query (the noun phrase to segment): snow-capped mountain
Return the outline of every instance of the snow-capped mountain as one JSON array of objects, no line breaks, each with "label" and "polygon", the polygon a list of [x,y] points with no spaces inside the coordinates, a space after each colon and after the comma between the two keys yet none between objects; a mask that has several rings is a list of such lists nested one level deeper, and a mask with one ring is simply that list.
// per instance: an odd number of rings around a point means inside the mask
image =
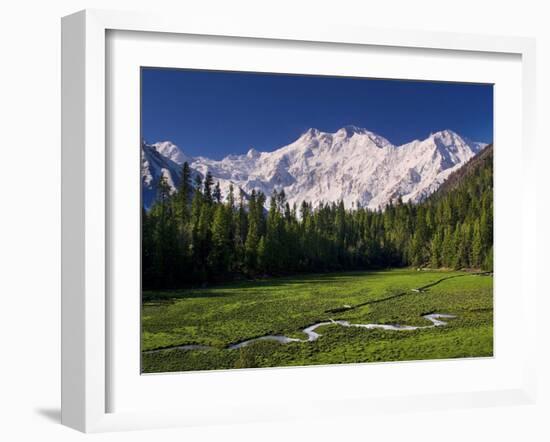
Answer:
[{"label": "snow-capped mountain", "polygon": [[183,151],[170,141],[164,141],[160,142],[157,142],[151,145],[158,153],[172,161],[180,165],[187,161],[188,163],[192,162],[192,158],[189,157],[183,153]]},{"label": "snow-capped mountain", "polygon": [[404,201],[418,202],[436,190],[451,173],[459,168],[483,148],[486,144],[470,141],[449,130],[434,133],[424,140],[416,140],[400,146],[395,146],[383,137],[365,129],[348,125],[331,134],[311,128],[292,143],[271,152],[260,152],[251,148],[246,155],[230,155],[221,160],[186,156],[181,149],[169,142],[142,145],[142,175],[144,192],[143,205],[148,208],[154,199],[154,190],[161,174],[165,174],[169,183],[175,188],[179,180],[181,165],[186,160],[193,171],[204,176],[208,170],[219,183],[225,196],[231,183],[248,194],[254,189],[261,191],[269,197],[274,189],[283,189],[290,204],[299,204],[304,200],[310,201],[315,206],[322,202],[343,201],[348,208],[356,204],[373,209],[381,208],[391,201],[401,196]]},{"label": "snow-capped mountain", "polygon": [[[142,141],[141,152],[141,166],[142,188],[142,205],[146,208],[150,208],[156,197],[158,183],[161,176],[165,176],[172,190],[176,189],[179,183],[181,174],[181,165],[172,160],[157,150],[157,146],[162,143],[156,143],[150,146]],[[173,155],[176,159],[182,158],[186,158],[182,152],[181,156]],[[172,144],[175,148],[179,150],[176,146]],[[161,149],[161,151],[166,152],[166,150]]]}]

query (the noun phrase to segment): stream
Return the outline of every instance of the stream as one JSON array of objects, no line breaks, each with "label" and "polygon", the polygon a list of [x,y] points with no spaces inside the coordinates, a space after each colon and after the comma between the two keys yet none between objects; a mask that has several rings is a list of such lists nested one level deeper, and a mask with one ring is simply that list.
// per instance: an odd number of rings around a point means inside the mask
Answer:
[{"label": "stream", "polygon": [[229,345],[226,349],[237,349],[248,345],[253,342],[260,340],[274,340],[284,344],[292,342],[311,342],[317,340],[321,335],[315,331],[319,327],[326,325],[334,324],[346,327],[356,327],[370,329],[378,329],[398,331],[409,331],[444,326],[448,323],[441,320],[455,318],[455,316],[446,314],[433,313],[424,315],[422,317],[432,322],[432,325],[420,326],[414,326],[395,324],[378,324],[374,323],[364,324],[353,324],[343,320],[331,320],[316,323],[302,330],[306,335],[307,339],[292,338],[281,335],[268,335],[239,342],[239,343]]},{"label": "stream", "polygon": [[[446,326],[448,324],[441,319],[451,319],[457,317],[449,314],[432,313],[421,316],[432,323],[431,325],[421,326],[415,326],[396,324],[379,324],[375,323],[361,324],[353,324],[343,320],[333,320],[318,322],[303,329],[302,331],[307,337],[303,339],[289,337],[282,335],[266,335],[242,341],[225,347],[228,350],[235,350],[246,346],[254,342],[264,340],[270,340],[285,344],[293,342],[311,342],[316,340],[322,335],[314,331],[319,327],[333,324],[345,327],[356,327],[370,329],[377,329],[397,331],[409,331]],[[146,351],[145,353],[153,353],[170,350],[207,350],[214,349],[214,347],[203,345],[189,344],[191,345],[182,345],[167,347],[160,349]]]}]

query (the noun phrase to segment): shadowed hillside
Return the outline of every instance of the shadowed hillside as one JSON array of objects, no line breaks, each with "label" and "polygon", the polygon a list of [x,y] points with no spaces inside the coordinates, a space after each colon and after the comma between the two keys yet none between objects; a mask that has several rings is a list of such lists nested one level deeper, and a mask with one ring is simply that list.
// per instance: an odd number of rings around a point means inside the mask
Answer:
[{"label": "shadowed hillside", "polygon": [[481,152],[466,163],[463,167],[452,173],[440,187],[431,197],[431,199],[436,199],[441,196],[446,194],[460,186],[463,181],[475,175],[479,175],[481,171],[490,168],[492,171],[493,165],[493,144],[488,144]]}]

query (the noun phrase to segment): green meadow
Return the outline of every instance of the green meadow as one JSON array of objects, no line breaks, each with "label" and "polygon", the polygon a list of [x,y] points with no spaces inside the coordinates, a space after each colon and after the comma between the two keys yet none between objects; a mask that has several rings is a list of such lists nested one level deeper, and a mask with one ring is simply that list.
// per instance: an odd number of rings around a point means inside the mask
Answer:
[{"label": "green meadow", "polygon": [[[315,274],[247,281],[204,288],[166,291],[144,291],[142,307],[142,373],[180,371],[315,365],[320,364],[355,363],[493,356],[493,279],[491,275],[452,271],[433,271],[410,269],[381,271]],[[413,326],[429,326],[433,324],[422,316],[431,313],[454,315],[453,319],[443,319],[447,325],[414,330],[392,330],[370,329],[329,324],[314,330],[322,336],[313,341],[282,343],[271,340],[256,341],[238,349],[227,349],[230,345],[266,335],[278,335],[305,340],[304,328],[319,322],[345,320],[352,324],[395,324]],[[182,349],[177,347],[191,344],[205,346],[200,349]]]}]

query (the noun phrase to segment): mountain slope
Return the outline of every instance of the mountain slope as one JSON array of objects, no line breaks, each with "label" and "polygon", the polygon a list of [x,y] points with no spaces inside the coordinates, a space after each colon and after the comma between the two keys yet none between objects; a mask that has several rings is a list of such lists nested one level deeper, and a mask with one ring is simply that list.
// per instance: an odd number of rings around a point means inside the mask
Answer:
[{"label": "mountain slope", "polygon": [[424,246],[413,243],[411,249],[413,257],[411,261],[415,265],[428,264],[432,267],[472,268],[488,270],[493,269],[493,144],[484,148],[479,154],[449,176],[437,191],[420,204],[415,206],[417,217],[415,235],[421,237],[427,222],[419,224],[419,212],[422,219],[431,220],[432,227],[428,227],[428,235],[424,237],[427,242]]},{"label": "mountain slope", "polygon": [[148,145],[142,141],[141,152],[141,166],[142,188],[142,204],[146,209],[150,208],[156,198],[158,184],[161,176],[165,176],[169,185],[172,189],[176,189],[179,183],[181,174],[181,166],[170,159],[164,156],[156,150],[155,145]]},{"label": "mountain slope", "polygon": [[450,174],[446,181],[444,181],[431,198],[435,200],[448,194],[462,185],[465,181],[487,169],[492,171],[493,161],[493,144],[489,144],[480,151],[479,154],[474,157],[465,164],[459,169]]},{"label": "mountain slope", "polygon": [[179,180],[179,170],[176,166],[188,161],[193,171],[203,176],[209,171],[219,183],[223,194],[227,195],[230,183],[248,193],[254,189],[269,195],[275,190],[284,190],[290,204],[299,204],[305,199],[317,206],[322,202],[343,201],[348,208],[356,204],[373,209],[381,208],[399,196],[405,201],[419,202],[435,191],[453,173],[479,152],[483,144],[470,141],[449,130],[434,133],[424,140],[415,140],[401,146],[395,146],[383,137],[365,129],[348,125],[331,134],[310,128],[295,141],[272,152],[259,152],[251,148],[246,155],[230,155],[221,160],[213,160],[201,157],[192,158],[184,154],[182,150],[170,142],[165,142],[142,146],[143,157],[142,174],[144,186],[144,206],[149,207],[154,198],[154,187],[162,173],[176,189]]}]

